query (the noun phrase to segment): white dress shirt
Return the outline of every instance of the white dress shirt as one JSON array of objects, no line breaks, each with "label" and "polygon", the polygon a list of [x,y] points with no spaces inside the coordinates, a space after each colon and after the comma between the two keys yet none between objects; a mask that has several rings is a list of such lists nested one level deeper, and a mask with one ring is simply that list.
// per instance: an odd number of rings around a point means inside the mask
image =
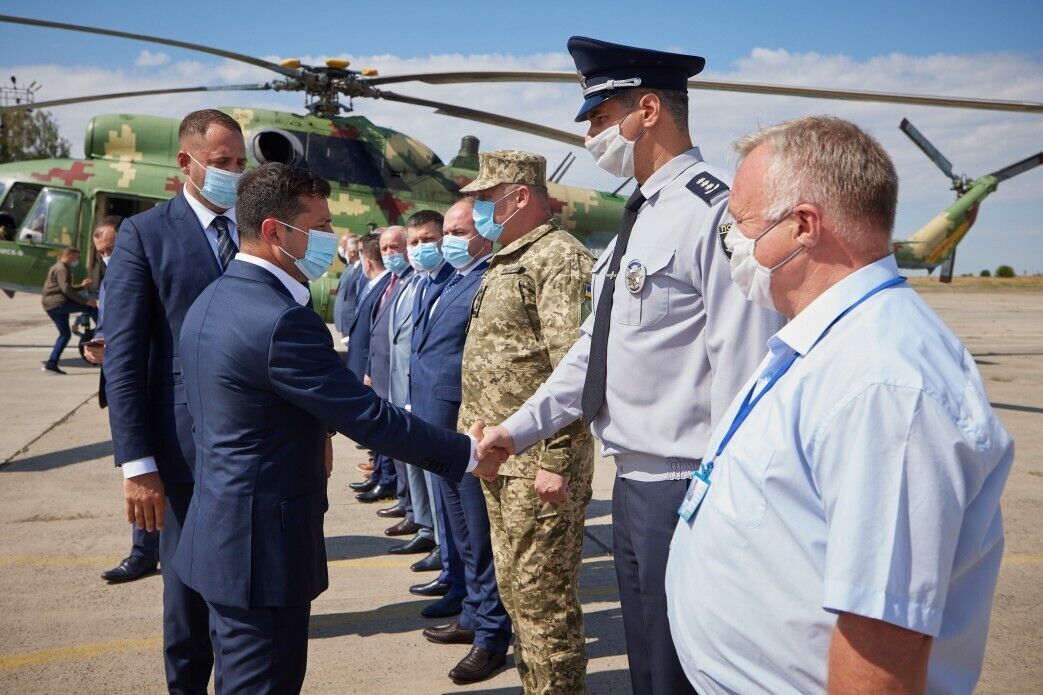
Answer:
[{"label": "white dress shirt", "polygon": [[830,637],[840,611],[879,620],[934,637],[928,665],[927,693],[971,693],[979,677],[1003,546],[1000,497],[1013,460],[1013,441],[993,413],[972,356],[911,287],[900,283],[868,298],[829,328],[835,319],[870,290],[898,276],[895,258],[890,255],[853,273],[822,294],[768,341],[769,352],[719,421],[704,452],[711,460],[750,387],[761,388],[796,351],[798,358],[753,409],[716,460],[708,493],[690,521],[679,520],[671,545],[666,586],[671,631],[683,669],[700,693],[805,693],[826,691]]}]

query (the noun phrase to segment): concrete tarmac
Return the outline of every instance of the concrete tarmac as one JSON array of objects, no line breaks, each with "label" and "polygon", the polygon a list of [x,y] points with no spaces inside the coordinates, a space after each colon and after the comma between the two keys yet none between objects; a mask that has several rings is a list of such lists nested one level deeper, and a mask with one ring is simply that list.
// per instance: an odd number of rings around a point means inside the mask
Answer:
[{"label": "concrete tarmac", "polygon": [[[98,577],[129,551],[130,530],[123,513],[121,477],[113,467],[107,416],[97,405],[97,370],[80,361],[73,342],[61,363],[69,376],[52,376],[39,371],[56,334],[35,296],[0,297],[0,538],[0,693],[147,693],[164,691],[161,645],[161,580],[158,574],[124,585],[108,585]],[[978,693],[1038,693],[1043,676],[1043,391],[1043,292],[970,291],[932,286],[925,296],[975,354],[997,413],[1017,441],[1017,457],[1003,498],[1007,544],[995,601],[984,671]],[[512,662],[493,679],[472,687],[455,687],[445,675],[466,652],[466,647],[433,645],[423,640],[421,628],[438,622],[419,617],[425,601],[408,594],[408,585],[434,577],[410,572],[407,565],[420,557],[397,558],[385,552],[393,542],[381,533],[390,524],[374,515],[379,505],[361,505],[347,489],[362,458],[351,442],[338,436],[326,526],[331,588],[314,603],[306,693],[508,693],[520,690]],[[593,694],[630,692],[611,550],[611,463],[599,460],[590,510],[581,584],[589,656],[588,689]]]}]

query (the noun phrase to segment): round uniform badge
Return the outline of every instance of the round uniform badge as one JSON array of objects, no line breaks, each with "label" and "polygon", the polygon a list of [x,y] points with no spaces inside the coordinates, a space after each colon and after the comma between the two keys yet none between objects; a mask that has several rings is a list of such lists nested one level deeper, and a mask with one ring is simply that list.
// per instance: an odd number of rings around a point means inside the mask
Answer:
[{"label": "round uniform badge", "polygon": [[633,294],[639,293],[642,289],[644,285],[647,273],[645,266],[639,260],[633,260],[628,265],[624,274],[624,279],[625,285],[629,292]]}]

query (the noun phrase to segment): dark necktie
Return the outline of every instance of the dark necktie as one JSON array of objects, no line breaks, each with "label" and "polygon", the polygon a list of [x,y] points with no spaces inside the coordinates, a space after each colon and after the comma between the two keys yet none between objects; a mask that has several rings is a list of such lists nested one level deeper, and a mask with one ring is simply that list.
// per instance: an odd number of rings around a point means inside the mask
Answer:
[{"label": "dark necktie", "polygon": [[229,219],[222,215],[218,215],[213,219],[212,224],[217,231],[218,251],[219,260],[223,271],[226,270],[229,264],[234,258],[238,250],[234,242],[231,237],[229,229]]},{"label": "dark necktie", "polygon": [[463,279],[464,275],[458,272],[453,275],[453,276],[448,282],[444,291],[443,290],[443,295],[448,294],[452,289],[455,286]]},{"label": "dark necktie", "polygon": [[645,200],[638,187],[626,203],[620,229],[597,304],[588,360],[588,364],[581,401],[584,423],[589,426],[604,404],[607,374],[607,349],[615,284],[622,257],[626,250],[632,229],[638,216],[638,212]]}]

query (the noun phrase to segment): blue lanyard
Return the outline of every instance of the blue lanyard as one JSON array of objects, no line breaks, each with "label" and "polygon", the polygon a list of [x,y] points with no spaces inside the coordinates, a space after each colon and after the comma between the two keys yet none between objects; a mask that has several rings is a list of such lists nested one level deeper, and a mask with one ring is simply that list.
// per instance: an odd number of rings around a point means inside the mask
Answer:
[{"label": "blue lanyard", "polygon": [[[762,390],[754,397],[755,382],[746,395],[726,433],[719,444],[713,459],[704,463],[699,474],[707,481],[714,468],[714,463],[721,455],[736,432],[763,397],[790,368],[800,355],[795,350],[772,376]],[[905,282],[906,278],[902,276],[891,278],[870,290],[841,313],[826,327],[812,345],[808,352],[812,350],[838,322],[858,306],[876,294],[885,289]]]}]

